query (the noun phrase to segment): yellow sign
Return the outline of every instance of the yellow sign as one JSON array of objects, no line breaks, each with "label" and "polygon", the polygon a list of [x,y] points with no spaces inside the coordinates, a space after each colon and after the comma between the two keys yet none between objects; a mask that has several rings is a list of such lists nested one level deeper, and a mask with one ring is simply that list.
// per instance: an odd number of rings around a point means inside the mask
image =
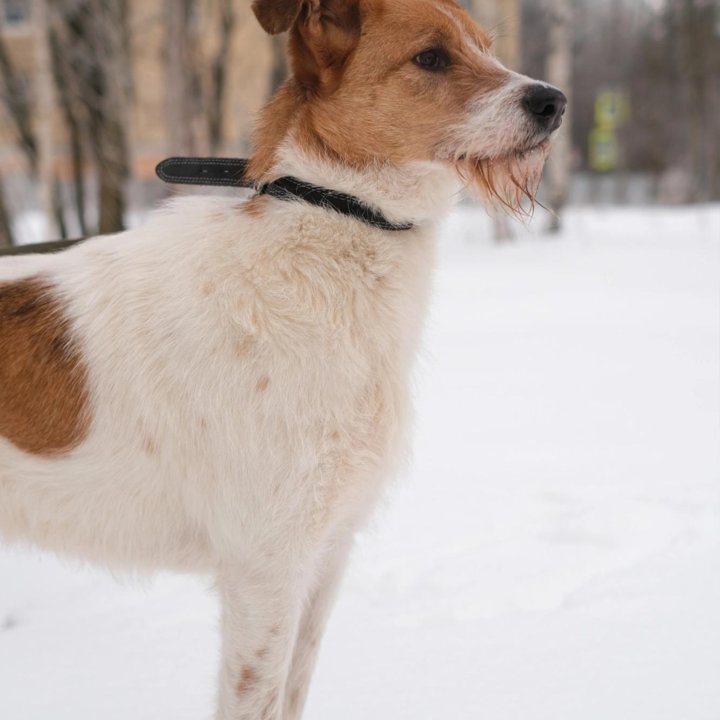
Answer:
[{"label": "yellow sign", "polygon": [[616,128],[628,121],[630,117],[630,105],[628,95],[623,91],[613,90],[609,90],[600,93],[596,98],[595,109],[595,121],[597,126],[607,128]]},{"label": "yellow sign", "polygon": [[595,127],[591,132],[589,138],[589,162],[591,169],[597,172],[609,172],[614,170],[618,167],[620,156],[620,151],[618,139],[615,130],[611,128]]},{"label": "yellow sign", "polygon": [[630,104],[628,94],[621,90],[607,90],[598,94],[595,104],[595,125],[589,136],[589,162],[591,169],[597,172],[610,172],[617,169],[620,163],[620,146],[616,130],[630,119]]}]

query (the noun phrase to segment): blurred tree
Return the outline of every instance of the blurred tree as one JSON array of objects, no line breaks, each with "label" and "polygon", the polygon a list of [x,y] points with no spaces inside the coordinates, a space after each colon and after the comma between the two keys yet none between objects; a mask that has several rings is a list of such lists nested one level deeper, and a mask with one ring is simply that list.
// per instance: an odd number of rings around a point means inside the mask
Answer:
[{"label": "blurred tree", "polygon": [[167,104],[168,142],[171,154],[193,154],[195,150],[195,140],[193,132],[193,120],[199,112],[196,91],[198,82],[197,75],[196,50],[192,30],[193,20],[196,9],[196,0],[164,0],[163,9],[166,43],[165,65],[167,77]]},{"label": "blurred tree", "polygon": [[32,100],[31,95],[27,90],[27,82],[14,64],[5,43],[2,33],[0,33],[0,88],[2,99],[8,114],[15,127],[19,145],[28,162],[33,173],[37,170],[37,143],[32,122]]},{"label": "blurred tree", "polygon": [[[0,32],[0,86],[3,103],[15,129],[18,146],[27,161],[31,177],[40,180],[43,208],[50,223],[54,219],[61,237],[65,238],[67,233],[59,182],[55,176],[52,161],[52,150],[46,134],[49,117],[45,122],[33,123],[34,103],[40,107],[46,99],[49,86],[46,72],[49,67],[49,62],[44,54],[46,47],[41,41],[36,48],[36,72],[35,93],[31,92],[27,78],[16,68]],[[36,21],[44,20],[44,6],[40,0],[36,0],[33,8]],[[3,213],[10,228],[8,205],[3,199]]]},{"label": "blurred tree", "polygon": [[[5,16],[0,12],[0,33],[5,33],[0,51],[0,103],[3,114],[2,156],[13,160],[5,169],[9,201],[15,199],[16,188],[24,187],[26,174],[38,181],[42,168],[52,168],[66,183],[54,189],[53,199],[65,198],[66,214],[84,235],[121,228],[126,195],[131,159],[139,181],[148,181],[157,157],[168,152],[232,152],[249,137],[249,117],[264,96],[270,76],[271,43],[253,20],[248,0],[18,0],[28,6],[20,30],[2,23]],[[34,181],[22,204],[37,204],[37,190],[43,184]],[[49,14],[46,32],[33,9],[42,8]],[[21,149],[29,169],[17,166],[15,148]],[[276,70],[284,63],[276,62],[275,78],[285,74]],[[283,59],[283,46],[275,57]]]},{"label": "blurred tree", "polygon": [[[29,104],[19,74],[15,68],[5,44],[2,34],[0,32],[0,94],[7,113],[15,125],[19,143],[25,154],[30,160],[32,171],[36,166],[36,149],[34,135],[31,128]],[[7,246],[14,244],[12,229],[11,218],[6,199],[4,187],[0,177],[0,247]]]},{"label": "blurred tree", "polygon": [[1,176],[0,179],[0,248],[10,246],[14,244],[14,240],[10,216],[6,203],[4,188]]},{"label": "blurred tree", "polygon": [[[61,187],[55,171],[55,153],[54,92],[48,36],[47,11],[46,0],[33,0],[33,17],[38,31],[38,38],[35,44],[35,91],[34,95],[36,127],[36,165],[42,204],[46,221],[47,237],[55,237],[57,233],[63,239],[67,238],[67,233]],[[57,227],[52,227],[53,218]]]},{"label": "blurred tree", "polygon": [[[548,82],[563,90],[570,100],[571,90],[572,38],[572,0],[549,0],[549,17],[550,21],[549,52],[545,77]],[[572,165],[572,133],[570,117],[571,105],[566,112],[565,126],[555,137],[553,149],[548,162],[547,173],[549,184],[551,217],[549,230],[557,233],[561,227],[561,214],[569,195]]]},{"label": "blurred tree", "polygon": [[231,43],[236,22],[236,15],[233,0],[219,0],[220,4],[218,9],[219,39],[217,51],[210,61],[210,83],[207,114],[209,145],[211,153],[215,153],[220,147],[224,139],[224,128],[227,70],[230,60]]},{"label": "blurred tree", "polygon": [[72,172],[73,194],[76,218],[81,235],[86,237],[89,233],[86,214],[86,199],[84,173],[84,152],[82,138],[83,131],[81,117],[74,100],[68,80],[67,59],[61,48],[56,29],[49,27],[47,31],[50,51],[52,70],[60,108],[68,133]]},{"label": "blurred tree", "polygon": [[718,37],[720,21],[719,3],[706,0],[680,0],[673,9],[677,15],[679,35],[681,67],[687,83],[688,100],[687,109],[691,167],[694,180],[692,188],[693,199],[697,201],[707,201],[719,195],[718,181],[720,146],[720,126],[717,121],[720,114],[719,87],[720,81],[720,55]]},{"label": "blurred tree", "polygon": [[67,81],[74,102],[80,111],[83,130],[87,135],[98,182],[98,233],[112,233],[123,229],[126,200],[125,184],[129,174],[128,119],[132,85],[128,20],[128,0],[48,0],[51,11],[49,27],[55,38],[56,52],[64,56]]},{"label": "blurred tree", "polygon": [[[164,0],[164,20],[166,44],[165,63],[168,89],[167,100],[168,145],[171,153],[196,154],[201,147],[214,154],[220,149],[225,139],[227,80],[237,16],[237,0],[215,0],[211,3],[202,3],[198,0]],[[205,43],[201,42],[200,33],[206,33]]]}]

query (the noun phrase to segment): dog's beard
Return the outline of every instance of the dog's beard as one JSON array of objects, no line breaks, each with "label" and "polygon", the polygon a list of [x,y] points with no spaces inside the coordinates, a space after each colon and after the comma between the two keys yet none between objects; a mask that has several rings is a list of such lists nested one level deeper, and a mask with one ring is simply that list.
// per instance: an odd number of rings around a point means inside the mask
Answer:
[{"label": "dog's beard", "polygon": [[531,217],[537,204],[537,192],[542,176],[544,166],[550,150],[550,143],[546,141],[529,150],[492,159],[484,158],[463,157],[455,161],[456,169],[471,193],[477,196],[493,209],[500,209],[520,219],[526,219]]}]

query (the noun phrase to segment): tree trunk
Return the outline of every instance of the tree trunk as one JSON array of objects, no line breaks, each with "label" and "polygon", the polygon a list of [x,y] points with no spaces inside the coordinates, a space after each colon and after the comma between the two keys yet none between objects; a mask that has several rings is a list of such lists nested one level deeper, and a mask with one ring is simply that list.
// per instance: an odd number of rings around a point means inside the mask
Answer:
[{"label": "tree trunk", "polygon": [[5,198],[4,188],[2,183],[2,179],[0,176],[0,247],[5,247],[12,246],[14,243],[11,221]]},{"label": "tree trunk", "polygon": [[225,105],[227,69],[229,62],[232,38],[236,18],[233,6],[232,0],[222,0],[220,11],[220,39],[218,51],[212,61],[210,70],[211,74],[209,107],[208,112],[208,130],[209,144],[211,153],[216,153],[224,141],[224,109]]},{"label": "tree trunk", "polygon": [[17,134],[19,147],[28,160],[32,174],[36,171],[37,159],[37,143],[32,123],[31,101],[24,89],[24,85],[21,75],[14,65],[0,31],[0,92],[10,118],[13,122]]},{"label": "tree trunk", "polygon": [[[572,29],[572,0],[550,0],[551,19],[550,24],[549,51],[546,75],[548,82],[560,88],[569,98],[571,93]],[[567,202],[570,187],[572,155],[570,108],[564,117],[564,126],[557,134],[547,168],[547,174],[550,193],[550,207],[552,214],[549,230],[558,233],[561,228],[561,214]]]},{"label": "tree trunk", "polygon": [[167,101],[168,137],[171,154],[195,154],[195,139],[193,133],[193,120],[197,114],[193,96],[193,87],[196,77],[193,59],[191,24],[195,0],[164,0],[164,16],[167,34],[166,39]]},{"label": "tree trunk", "polygon": [[[58,52],[64,58],[68,85],[72,94],[75,117],[79,118],[90,149],[97,176],[99,231],[104,233],[122,231],[126,190],[125,185],[129,172],[128,112],[131,100],[132,75],[131,71],[128,26],[128,0],[54,0],[51,6],[53,11],[52,26],[57,38]],[[76,161],[79,167],[83,163],[80,156]]]},{"label": "tree trunk", "polygon": [[73,179],[73,192],[75,204],[75,211],[80,232],[82,236],[88,236],[88,230],[86,216],[86,202],[84,176],[84,158],[80,120],[75,109],[68,81],[68,71],[56,31],[50,27],[48,37],[52,62],[53,75],[61,109],[69,137]]},{"label": "tree trunk", "polygon": [[54,226],[57,234],[50,232],[51,240],[59,239],[64,240],[68,238],[68,233],[65,212],[65,204],[63,199],[61,182],[55,177],[51,177],[50,204],[51,217],[55,224]]},{"label": "tree trunk", "polygon": [[34,0],[34,20],[37,29],[35,75],[35,98],[37,122],[37,167],[42,207],[45,215],[46,225],[45,239],[56,239],[57,235],[64,239],[67,232],[59,181],[55,178],[54,93],[50,54],[47,9],[45,0]]},{"label": "tree trunk", "polygon": [[99,234],[108,234],[121,231],[124,227],[125,200],[123,189],[119,187],[115,179],[110,176],[106,173],[102,173],[99,179],[98,199],[100,212],[99,216],[98,231]]},{"label": "tree trunk", "polygon": [[687,85],[690,101],[687,108],[690,131],[689,135],[691,171],[694,179],[693,201],[706,202],[712,199],[716,182],[717,159],[719,149],[717,140],[715,104],[718,93],[718,75],[714,72],[713,54],[715,43],[713,9],[711,5],[694,0],[683,0],[680,10],[680,43],[683,66],[683,80]]},{"label": "tree trunk", "polygon": [[124,216],[126,208],[125,184],[127,176],[127,151],[125,131],[120,122],[105,116],[99,129],[98,146],[96,151],[98,160],[102,165],[99,169],[99,188],[98,192],[99,212],[98,233],[103,234],[118,232],[124,229]]}]

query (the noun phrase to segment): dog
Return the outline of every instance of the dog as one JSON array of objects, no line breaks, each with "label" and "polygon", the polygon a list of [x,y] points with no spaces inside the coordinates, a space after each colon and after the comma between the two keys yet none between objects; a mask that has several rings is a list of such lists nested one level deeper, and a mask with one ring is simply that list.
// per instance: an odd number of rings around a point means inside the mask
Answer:
[{"label": "dog", "polygon": [[[173,200],[139,229],[89,240],[57,255],[7,258],[0,263],[0,533],[7,542],[24,542],[115,568],[213,573],[222,605],[218,720],[293,720],[300,719],[323,630],[357,530],[364,525],[385,483],[406,454],[409,408],[408,382],[427,307],[437,225],[465,186],[476,189],[488,202],[519,212],[533,195],[567,100],[559,90],[505,69],[491,54],[489,37],[454,0],[254,0],[253,11],[267,33],[287,32],[292,75],[262,111],[248,171],[259,190],[251,199],[196,197]],[[300,191],[264,192],[282,178],[298,179]]]}]

